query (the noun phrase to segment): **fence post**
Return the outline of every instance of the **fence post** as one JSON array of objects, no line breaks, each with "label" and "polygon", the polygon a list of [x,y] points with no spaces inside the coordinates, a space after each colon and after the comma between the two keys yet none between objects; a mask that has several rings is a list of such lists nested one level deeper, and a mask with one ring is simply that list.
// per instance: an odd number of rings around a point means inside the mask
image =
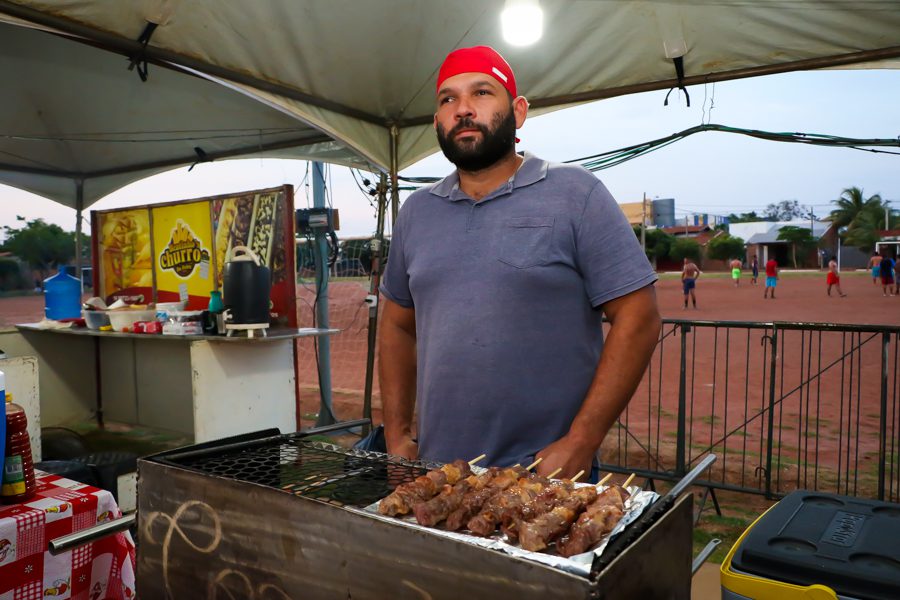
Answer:
[{"label": "fence post", "polygon": [[681,323],[679,390],[677,423],[676,454],[676,475],[680,477],[686,474],[687,470],[686,441],[686,397],[687,393],[686,382],[686,350],[687,334],[691,332],[691,327],[690,323]]},{"label": "fence post", "polygon": [[771,346],[769,388],[768,425],[766,463],[765,476],[766,480],[765,489],[765,496],[770,499],[773,497],[772,486],[773,447],[774,429],[775,390],[776,390],[775,380],[777,368],[778,334],[777,325],[773,325],[772,335],[770,336]]},{"label": "fence post", "polygon": [[885,500],[885,478],[887,451],[887,405],[888,371],[890,335],[888,332],[882,332],[882,341],[881,380],[879,431],[879,453],[878,476],[878,500]]}]

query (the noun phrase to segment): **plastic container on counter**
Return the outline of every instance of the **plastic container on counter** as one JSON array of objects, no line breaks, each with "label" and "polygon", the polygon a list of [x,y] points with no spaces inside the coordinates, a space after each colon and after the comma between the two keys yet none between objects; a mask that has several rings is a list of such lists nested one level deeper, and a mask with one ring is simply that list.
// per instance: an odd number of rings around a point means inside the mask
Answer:
[{"label": "plastic container on counter", "polygon": [[83,310],[82,314],[87,328],[91,330],[98,330],[102,327],[110,325],[109,317],[106,313],[106,311],[98,310]]},{"label": "plastic container on counter", "polygon": [[154,320],[156,317],[156,309],[142,309],[144,310],[130,308],[120,309],[106,311],[113,330],[119,332],[130,331],[135,322]]},{"label": "plastic container on counter", "polygon": [[162,333],[165,335],[199,335],[203,333],[203,311],[170,311],[167,320],[163,325]]},{"label": "plastic container on counter", "polygon": [[180,302],[165,302],[156,304],[156,318],[159,322],[164,323],[168,320],[168,313],[175,311],[184,311],[188,302],[182,301]]},{"label": "plastic container on counter", "polygon": [[34,466],[29,435],[27,429],[27,419],[24,408],[11,402],[9,396],[6,403],[6,425],[7,431],[2,482],[0,489],[0,500],[7,504],[20,503],[28,500],[35,494],[36,488]]},{"label": "plastic container on counter", "polygon": [[46,319],[58,320],[72,318],[79,318],[81,314],[81,282],[71,275],[72,267],[61,267],[56,275],[44,280],[45,310]]}]

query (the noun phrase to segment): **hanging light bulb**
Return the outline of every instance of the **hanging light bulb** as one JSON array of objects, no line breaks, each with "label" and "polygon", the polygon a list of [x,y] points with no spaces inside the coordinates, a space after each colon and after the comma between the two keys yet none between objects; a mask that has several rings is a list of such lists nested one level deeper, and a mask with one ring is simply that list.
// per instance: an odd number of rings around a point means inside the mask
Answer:
[{"label": "hanging light bulb", "polygon": [[541,38],[543,27],[543,13],[538,0],[507,0],[501,15],[501,26],[504,39],[510,44],[516,46],[526,46],[534,43]]}]

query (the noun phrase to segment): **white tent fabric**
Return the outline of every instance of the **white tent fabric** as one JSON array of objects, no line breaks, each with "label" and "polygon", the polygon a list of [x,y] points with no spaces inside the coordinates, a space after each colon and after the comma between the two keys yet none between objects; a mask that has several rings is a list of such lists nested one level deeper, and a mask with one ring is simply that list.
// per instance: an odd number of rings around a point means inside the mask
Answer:
[{"label": "white tent fabric", "polygon": [[248,155],[287,158],[315,157],[342,165],[358,161],[357,153],[300,120],[221,85],[168,69],[157,69],[146,83],[127,69],[128,62],[115,54],[36,30],[0,23],[0,69],[6,80],[0,99],[0,182],[44,196],[74,208],[84,208],[113,191],[133,181],[200,159],[194,149],[199,147],[209,159]]},{"label": "white tent fabric", "polygon": [[[431,125],[435,76],[443,55],[457,47],[489,43],[503,53],[515,69],[520,92],[528,97],[537,112],[623,94],[676,86],[675,58],[682,57],[685,85],[793,70],[844,66],[866,62],[868,66],[895,67],[900,53],[900,0],[540,0],[545,13],[543,38],[533,46],[515,49],[502,40],[498,23],[504,0],[457,0],[442,2],[419,0],[143,0],[0,0],[0,14],[23,19],[127,56],[141,53],[151,62],[149,82],[143,83],[116,58],[116,73],[143,96],[149,86],[165,86],[183,75],[153,65],[170,62],[224,84],[222,89],[241,90],[245,98],[222,94],[223,123],[244,123],[256,109],[243,114],[248,96],[269,109],[264,118],[285,127],[285,117],[293,117],[297,136],[322,132],[339,143],[320,150],[349,162],[351,155],[385,169],[399,170],[437,149]],[[85,127],[67,114],[53,117],[57,134]],[[159,24],[145,49],[136,41],[150,21]],[[190,102],[186,96],[167,106],[174,121]],[[103,118],[116,112],[99,111],[94,131],[113,129]],[[301,155],[314,157],[319,149],[306,148]],[[102,189],[110,190],[118,182],[108,178]],[[184,152],[167,155],[186,159]]]}]

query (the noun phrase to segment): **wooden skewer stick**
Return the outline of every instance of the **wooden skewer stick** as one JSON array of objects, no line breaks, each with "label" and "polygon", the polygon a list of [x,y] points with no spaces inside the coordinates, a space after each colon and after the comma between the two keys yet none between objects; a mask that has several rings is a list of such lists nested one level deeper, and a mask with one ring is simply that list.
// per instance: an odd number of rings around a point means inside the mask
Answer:
[{"label": "wooden skewer stick", "polygon": [[609,473],[609,474],[601,479],[596,485],[598,487],[605,484],[612,476],[612,473]]},{"label": "wooden skewer stick", "polygon": [[585,470],[581,470],[573,476],[570,480],[574,483],[575,482],[583,476]]},{"label": "wooden skewer stick", "polygon": [[636,474],[632,473],[628,478],[622,485],[623,488],[627,489],[629,485],[633,480],[636,476]]},{"label": "wooden skewer stick", "polygon": [[552,479],[562,471],[562,468],[558,468],[551,473],[547,475],[548,480],[549,479]]},{"label": "wooden skewer stick", "polygon": [[483,454],[469,461],[468,463],[470,466],[474,466],[477,463],[486,458],[486,454]]},{"label": "wooden skewer stick", "polygon": [[533,463],[526,467],[526,471],[530,471],[535,467],[542,462],[543,458],[537,458]]}]

